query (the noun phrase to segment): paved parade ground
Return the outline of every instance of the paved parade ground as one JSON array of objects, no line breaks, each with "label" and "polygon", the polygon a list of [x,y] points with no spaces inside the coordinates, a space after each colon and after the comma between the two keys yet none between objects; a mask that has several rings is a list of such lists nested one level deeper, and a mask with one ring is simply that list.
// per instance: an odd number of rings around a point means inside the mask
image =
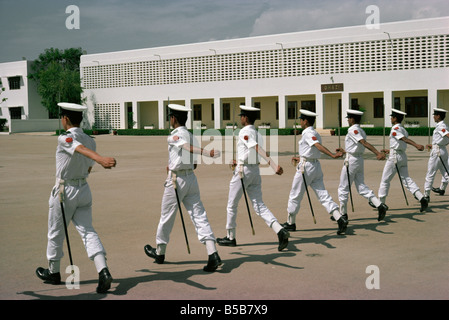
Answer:
[{"label": "paved parade ground", "polygon": [[[64,299],[151,300],[241,300],[418,299],[447,299],[449,295],[449,194],[441,196],[432,193],[429,208],[421,214],[419,202],[407,191],[407,207],[397,175],[392,181],[390,193],[386,203],[390,207],[384,222],[377,222],[377,212],[353,188],[354,212],[348,202],[349,225],[345,235],[337,235],[337,225],[318,202],[314,192],[310,192],[316,220],[314,225],[306,195],[296,222],[298,230],[292,233],[286,250],[278,252],[278,237],[250,208],[256,235],[252,235],[244,199],[240,201],[237,223],[237,247],[217,247],[224,265],[212,274],[202,270],[207,261],[206,249],[198,240],[187,212],[183,210],[191,253],[187,252],[181,221],[178,216],[168,245],[164,264],[156,264],[144,254],[144,244],[154,246],[168,158],[166,136],[95,136],[98,154],[116,157],[117,167],[109,171],[96,164],[88,180],[93,194],[93,223],[107,251],[108,265],[114,280],[108,294],[95,293],[98,279],[94,264],[88,259],[80,238],[73,226],[68,226],[73,262],[80,269],[79,289],[68,289],[63,282],[71,275],[64,270],[70,264],[66,248],[61,265],[63,285],[46,285],[34,275],[37,267],[47,267],[46,255],[48,199],[55,180],[55,154],[57,137],[47,134],[0,135],[0,204],[1,255],[0,266],[0,300]],[[231,172],[227,164],[202,164],[196,170],[203,203],[216,238],[225,236],[226,208]],[[290,163],[294,144],[294,136],[278,136],[271,143],[278,142],[278,159],[285,172],[282,176],[262,175],[263,200],[281,223],[285,222],[287,202],[295,169]],[[337,191],[343,160],[322,156],[321,162],[326,188],[338,204]],[[423,189],[429,154],[408,146],[409,172],[412,179]],[[365,182],[377,194],[384,163],[376,160],[372,153],[365,150]],[[338,137],[325,136],[322,143],[333,151],[338,147]],[[369,136],[367,141],[382,149],[382,137]],[[427,144],[427,137],[409,137],[419,143]],[[439,186],[441,176],[438,172],[434,186]]]}]

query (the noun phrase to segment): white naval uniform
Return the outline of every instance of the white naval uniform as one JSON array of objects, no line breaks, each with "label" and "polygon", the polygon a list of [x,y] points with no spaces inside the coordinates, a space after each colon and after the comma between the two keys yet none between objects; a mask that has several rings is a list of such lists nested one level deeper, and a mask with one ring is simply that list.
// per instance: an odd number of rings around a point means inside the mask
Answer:
[{"label": "white naval uniform", "polygon": [[89,168],[93,166],[94,161],[75,151],[76,147],[82,145],[94,151],[96,150],[96,143],[91,137],[85,134],[81,128],[74,127],[69,129],[66,133],[58,137],[58,144],[56,152],[56,184],[53,188],[49,200],[48,236],[47,253],[47,259],[51,261],[59,261],[63,256],[63,242],[65,238],[64,226],[60,204],[59,191],[60,184],[64,184],[64,209],[67,225],[72,221],[76,229],[79,233],[87,252],[88,257],[93,261],[97,254],[106,254],[105,250],[92,224],[92,197],[90,188],[86,180],[89,174]]},{"label": "white naval uniform", "polygon": [[262,200],[261,178],[259,168],[260,156],[254,147],[263,145],[262,135],[256,131],[254,125],[247,125],[240,130],[237,145],[237,165],[233,174],[229,187],[229,192],[227,208],[227,220],[226,229],[235,232],[237,215],[238,204],[243,194],[242,184],[239,171],[243,171],[243,182],[248,196],[257,215],[261,217],[269,227],[273,227],[273,223],[278,221]]},{"label": "white naval uniform", "polygon": [[301,139],[298,143],[299,147],[300,162],[297,166],[297,170],[292,183],[292,187],[289,196],[287,209],[289,222],[290,224],[294,223],[295,217],[299,212],[301,202],[306,191],[302,175],[304,173],[305,179],[308,187],[312,188],[320,202],[325,208],[328,213],[333,215],[336,221],[341,217],[338,205],[333,200],[329,193],[325,188],[321,166],[319,159],[321,157],[321,153],[314,145],[317,143],[322,143],[321,135],[311,126],[310,126],[303,130]]},{"label": "white naval uniform", "polygon": [[341,172],[339,188],[338,189],[338,194],[340,205],[340,211],[343,215],[347,213],[347,205],[350,185],[349,187],[348,180],[347,166],[348,164],[350,182],[352,185],[353,181],[356,189],[359,194],[372,202],[377,208],[382,203],[376,198],[374,193],[364,182],[364,161],[363,154],[365,150],[365,146],[360,143],[361,139],[366,140],[367,136],[364,130],[360,126],[359,124],[353,124],[348,130],[348,132],[345,138],[345,144],[346,158]]},{"label": "white naval uniform", "polygon": [[[197,146],[197,141],[185,126],[180,126],[172,131],[170,136],[167,139],[169,156],[168,165],[169,173],[164,185],[165,189],[163,195],[161,207],[161,215],[159,224],[157,229],[156,242],[158,249],[163,248],[158,254],[164,254],[166,245],[168,244],[178,209],[178,205],[172,179],[173,175],[176,175],[177,190],[180,203],[183,203],[192,221],[198,236],[199,242],[213,241],[215,244],[215,238],[208,220],[206,212],[200,197],[200,193],[198,183],[195,175],[193,171],[196,156],[181,147],[186,144]],[[175,141],[175,137],[180,138]]]},{"label": "white naval uniform", "polygon": [[436,173],[439,169],[442,175],[442,179],[440,189],[445,190],[448,184],[449,180],[449,176],[444,168],[439,156],[440,156],[447,170],[449,170],[448,153],[446,147],[449,143],[449,139],[447,135],[449,131],[444,121],[437,122],[437,124],[433,132],[432,143],[432,148],[429,159],[428,164],[428,168],[425,180],[424,190],[426,196],[430,196],[430,192],[435,178]]},{"label": "white naval uniform", "polygon": [[408,139],[408,132],[404,129],[400,123],[394,125],[391,129],[389,137],[390,147],[390,153],[385,165],[382,176],[378,193],[378,197],[383,204],[388,195],[391,181],[397,172],[395,164],[397,165],[403,186],[408,190],[419,200],[421,200],[423,196],[417,184],[409,176],[406,151],[407,143],[400,139],[404,137]]}]

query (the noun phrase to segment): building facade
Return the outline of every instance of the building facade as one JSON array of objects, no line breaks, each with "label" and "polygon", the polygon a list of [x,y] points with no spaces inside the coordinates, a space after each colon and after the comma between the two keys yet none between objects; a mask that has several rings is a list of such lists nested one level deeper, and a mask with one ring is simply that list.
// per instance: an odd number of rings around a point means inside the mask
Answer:
[{"label": "building facade", "polygon": [[47,110],[41,103],[41,98],[37,92],[37,86],[35,81],[28,79],[28,75],[32,61],[23,60],[14,62],[0,63],[0,81],[1,79],[0,89],[2,92],[0,96],[0,119],[6,119],[9,129],[9,133],[17,132],[38,131],[52,131],[58,129],[58,119],[49,119],[49,115]]},{"label": "building facade", "polygon": [[365,112],[362,122],[376,126],[391,126],[389,117],[392,107],[407,112],[406,121],[410,124],[425,126],[434,124],[429,109],[436,107],[449,109],[449,17],[380,24],[378,30],[360,26],[301,32],[135,50],[85,55],[81,56],[81,75],[88,111],[89,124],[98,128],[118,129],[129,128],[149,128],[162,129],[168,127],[167,103],[178,103],[191,107],[187,126],[191,128],[199,124],[205,127],[219,129],[236,121],[240,104],[258,106],[261,110],[257,125],[268,125],[272,128],[288,128],[294,126],[300,108],[318,112],[316,128],[332,128],[348,125],[345,119],[346,109],[355,108]]}]

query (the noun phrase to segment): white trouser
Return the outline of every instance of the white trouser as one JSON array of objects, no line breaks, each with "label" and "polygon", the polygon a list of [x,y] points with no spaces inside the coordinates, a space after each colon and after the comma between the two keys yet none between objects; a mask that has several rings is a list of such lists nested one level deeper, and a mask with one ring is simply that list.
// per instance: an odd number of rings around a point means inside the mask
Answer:
[{"label": "white trouser", "polygon": [[[89,258],[93,261],[97,254],[101,254],[106,255],[105,250],[92,224],[92,198],[91,191],[88,184],[85,183],[79,186],[66,185],[64,188],[65,192],[64,203],[64,209],[67,225],[72,221],[76,229],[80,235],[86,250]],[[49,203],[48,232],[47,260],[60,260],[63,256],[63,243],[65,238],[64,223],[60,204],[59,191],[59,187],[57,184],[53,189],[50,196]]]},{"label": "white trouser", "polygon": [[374,193],[364,182],[364,160],[362,156],[350,156],[349,154],[346,160],[344,160],[348,162],[348,168],[345,163],[341,171],[340,179],[340,183],[338,189],[338,196],[340,204],[340,209],[342,214],[347,213],[347,204],[349,195],[348,172],[349,168],[349,178],[351,185],[354,183],[356,189],[359,194],[369,200],[374,199],[373,203],[379,203],[376,198]]},{"label": "white trouser", "polygon": [[[206,211],[200,198],[200,193],[198,183],[195,175],[192,170],[184,174],[178,173],[176,177],[178,195],[180,203],[184,204],[187,211],[195,228],[198,238],[201,243],[210,240],[215,242],[215,238],[208,220]],[[178,209],[178,204],[170,172],[164,185],[165,187],[161,207],[161,215],[156,236],[156,245],[164,245],[168,244]]]},{"label": "white trouser", "polygon": [[[444,161],[444,164],[447,170],[449,170],[448,155],[446,148],[439,148],[438,146],[434,145],[431,152],[428,163],[428,167],[424,187],[425,195],[428,196],[430,195],[430,191],[433,185],[434,180],[438,169],[442,175],[442,179],[440,189],[445,190],[448,184],[449,180],[449,176],[446,171],[443,165],[442,161]],[[440,155],[442,160],[441,161],[439,155]]]},{"label": "white trouser", "polygon": [[[262,200],[261,179],[259,167],[258,165],[244,165],[242,169],[243,171],[243,181],[249,204],[252,203],[254,209],[257,215],[261,217],[270,228],[274,222],[277,222],[277,220],[271,211],[267,207]],[[239,166],[237,166],[235,170],[229,186],[229,192],[227,208],[227,221],[226,228],[227,230],[236,228],[236,224],[238,204],[243,194],[241,179],[239,173]]]},{"label": "white trouser", "polygon": [[402,182],[403,186],[413,194],[419,201],[423,197],[418,186],[410,177],[408,171],[407,156],[405,152],[391,150],[390,155],[388,159],[385,164],[379,189],[378,196],[383,203],[385,203],[385,200],[388,195],[391,181],[396,174],[397,170],[395,164],[395,159]]},{"label": "white trouser", "polygon": [[[306,187],[304,183],[302,173],[300,168],[304,163],[304,174],[307,185],[307,187],[312,188],[320,202],[329,214],[333,214],[337,221],[340,216],[339,211],[339,207],[333,200],[329,193],[325,188],[321,166],[319,161],[317,160],[311,162],[307,161],[305,163],[301,162],[297,167],[296,173],[293,179],[292,186],[289,196],[287,210],[289,215],[296,216],[300,209],[300,205],[306,191]],[[337,218],[335,215],[338,211]]]}]

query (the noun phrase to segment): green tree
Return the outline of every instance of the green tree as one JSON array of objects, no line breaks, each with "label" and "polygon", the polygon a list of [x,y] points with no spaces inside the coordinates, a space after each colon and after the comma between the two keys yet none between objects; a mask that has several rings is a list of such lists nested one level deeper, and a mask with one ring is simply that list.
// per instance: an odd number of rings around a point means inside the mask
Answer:
[{"label": "green tree", "polygon": [[31,72],[28,77],[36,81],[37,85],[37,90],[42,100],[42,105],[48,109],[50,118],[58,118],[58,102],[68,102],[81,104],[83,102],[81,98],[82,88],[80,78],[80,57],[83,53],[82,48],[71,48],[63,50],[51,48],[45,50],[31,65]]}]

